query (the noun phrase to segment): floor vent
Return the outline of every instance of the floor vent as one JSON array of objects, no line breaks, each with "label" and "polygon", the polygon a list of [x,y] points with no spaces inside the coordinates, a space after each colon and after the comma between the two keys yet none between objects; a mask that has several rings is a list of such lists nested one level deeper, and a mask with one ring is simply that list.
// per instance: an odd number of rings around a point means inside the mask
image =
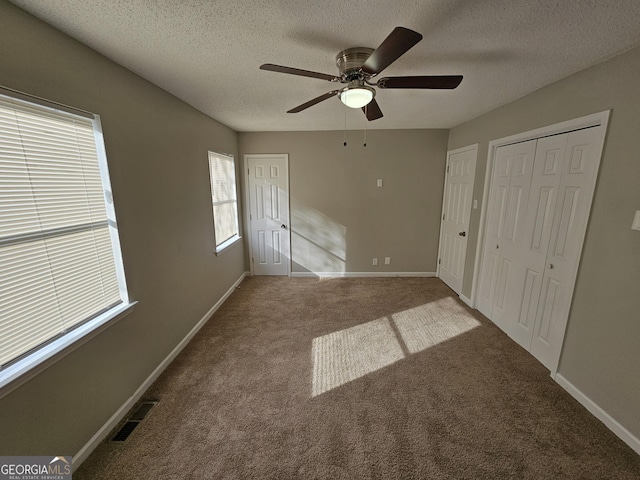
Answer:
[{"label": "floor vent", "polygon": [[129,417],[127,420],[111,439],[111,442],[122,443],[126,441],[135,429],[144,419],[152,408],[157,402],[157,400],[143,400]]},{"label": "floor vent", "polygon": [[158,401],[148,401],[144,400],[135,411],[129,418],[129,420],[134,421],[142,421],[157,402]]},{"label": "floor vent", "polygon": [[114,436],[111,440],[113,442],[125,442],[133,431],[139,424],[141,422],[133,421],[127,421],[121,428]]}]

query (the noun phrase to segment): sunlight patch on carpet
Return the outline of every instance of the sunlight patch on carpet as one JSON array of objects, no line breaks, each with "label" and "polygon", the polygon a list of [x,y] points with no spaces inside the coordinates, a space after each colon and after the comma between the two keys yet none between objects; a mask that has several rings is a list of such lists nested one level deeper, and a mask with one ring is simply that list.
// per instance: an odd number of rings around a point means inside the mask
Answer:
[{"label": "sunlight patch on carpet", "polygon": [[386,317],[312,339],[313,376],[312,381],[312,397],[316,396],[388,366],[405,358],[405,354],[415,354],[466,333],[480,326],[480,322],[473,317],[466,308],[453,298],[447,297],[400,312],[392,314],[390,319]]},{"label": "sunlight patch on carpet", "polygon": [[315,338],[312,343],[313,373],[312,396],[316,396],[401,360],[405,356],[388,318],[381,318],[370,322]]},{"label": "sunlight patch on carpet", "polygon": [[416,307],[399,313],[393,314],[392,318],[408,351],[413,354],[458,336],[481,325],[478,321],[469,315],[467,311],[452,298],[443,298],[443,299]]}]

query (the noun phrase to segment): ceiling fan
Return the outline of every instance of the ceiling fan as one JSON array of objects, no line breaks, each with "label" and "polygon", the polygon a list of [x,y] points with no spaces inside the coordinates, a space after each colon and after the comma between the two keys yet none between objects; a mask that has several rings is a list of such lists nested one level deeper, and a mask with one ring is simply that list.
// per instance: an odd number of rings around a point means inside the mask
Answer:
[{"label": "ceiling fan", "polygon": [[314,78],[346,84],[346,86],[326,93],[288,111],[287,113],[297,113],[334,96],[338,96],[345,105],[352,108],[361,108],[369,121],[375,120],[384,116],[375,98],[376,91],[373,87],[388,89],[455,89],[463,79],[462,75],[440,76],[406,76],[381,78],[375,82],[371,80],[416,44],[423,38],[421,34],[403,27],[396,27],[377,49],[361,47],[350,48],[337,53],[336,62],[339,72],[338,76],[272,64],[262,64],[259,69]]}]

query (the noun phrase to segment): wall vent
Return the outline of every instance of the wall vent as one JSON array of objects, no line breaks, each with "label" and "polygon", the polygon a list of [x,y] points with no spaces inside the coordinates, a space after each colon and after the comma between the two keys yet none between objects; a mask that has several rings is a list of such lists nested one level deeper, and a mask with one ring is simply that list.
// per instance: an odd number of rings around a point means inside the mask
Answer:
[{"label": "wall vent", "polygon": [[143,400],[137,407],[117,432],[111,439],[111,442],[122,443],[126,441],[135,429],[144,419],[155,404],[157,404],[157,400]]}]

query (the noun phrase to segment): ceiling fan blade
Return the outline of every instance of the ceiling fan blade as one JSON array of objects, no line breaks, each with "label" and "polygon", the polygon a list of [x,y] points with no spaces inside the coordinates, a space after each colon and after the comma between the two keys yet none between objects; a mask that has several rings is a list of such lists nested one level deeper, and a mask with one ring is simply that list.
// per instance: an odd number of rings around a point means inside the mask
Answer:
[{"label": "ceiling fan blade", "polygon": [[289,113],[297,113],[310,107],[325,100],[326,100],[339,93],[339,90],[335,90],[326,93],[309,101],[298,106],[286,112]]},{"label": "ceiling fan blade", "polygon": [[306,70],[283,66],[271,64],[264,64],[259,67],[263,70],[308,77],[321,79],[331,81],[339,81],[340,79],[334,75],[325,74]]},{"label": "ceiling fan blade", "polygon": [[455,89],[461,82],[464,76],[458,75],[453,75],[451,76],[416,76],[394,77],[387,77],[379,79],[376,85],[380,88],[395,88],[400,89],[404,88],[425,89]]},{"label": "ceiling fan blade", "polygon": [[361,67],[362,72],[373,76],[378,74],[405,53],[423,38],[421,34],[403,27],[396,27],[392,32],[382,43],[369,57]]},{"label": "ceiling fan blade", "polygon": [[374,98],[369,104],[365,105],[362,109],[366,116],[369,121],[372,121],[383,117],[383,114],[378,104]]}]

